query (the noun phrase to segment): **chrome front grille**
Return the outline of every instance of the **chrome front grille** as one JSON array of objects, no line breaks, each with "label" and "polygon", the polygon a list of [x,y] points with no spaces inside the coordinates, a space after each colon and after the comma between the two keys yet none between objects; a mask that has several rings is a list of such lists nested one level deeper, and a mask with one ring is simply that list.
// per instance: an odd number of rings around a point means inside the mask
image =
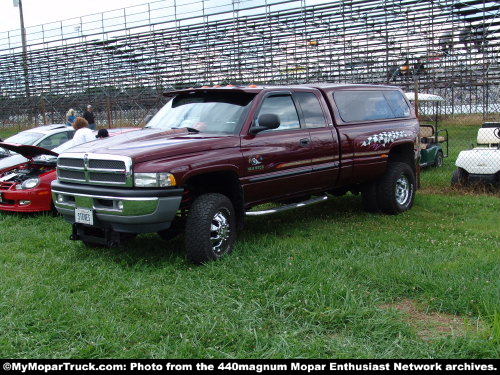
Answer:
[{"label": "chrome front grille", "polygon": [[121,156],[102,154],[67,153],[62,155],[58,158],[57,169],[58,178],[60,181],[87,184],[122,186],[132,186],[132,162],[130,158]]},{"label": "chrome front grille", "polygon": [[125,170],[125,165],[124,161],[118,160],[89,160],[89,168],[104,169],[121,169]]},{"label": "chrome front grille", "polygon": [[73,180],[85,181],[85,173],[82,171],[65,170],[59,168],[58,171],[58,175],[59,179],[64,180],[64,179]]},{"label": "chrome front grille", "polygon": [[71,167],[82,168],[84,167],[84,163],[83,159],[60,158],[59,158],[58,161],[58,166],[65,167]]},{"label": "chrome front grille", "polygon": [[91,182],[92,181],[101,182],[120,183],[125,184],[126,182],[126,178],[125,174],[114,174],[99,172],[90,172],[89,174]]}]

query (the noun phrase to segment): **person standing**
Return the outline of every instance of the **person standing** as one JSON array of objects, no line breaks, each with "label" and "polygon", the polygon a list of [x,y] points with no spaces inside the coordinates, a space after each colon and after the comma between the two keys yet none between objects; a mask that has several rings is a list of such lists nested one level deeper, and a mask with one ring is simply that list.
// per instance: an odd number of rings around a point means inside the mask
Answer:
[{"label": "person standing", "polygon": [[69,126],[73,126],[74,123],[76,119],[77,118],[75,114],[75,110],[73,109],[69,109],[66,115],[66,125]]},{"label": "person standing", "polygon": [[89,125],[88,126],[90,129],[95,130],[96,128],[95,120],[93,112],[93,108],[90,104],[86,106],[88,107],[87,108],[83,115],[83,118],[87,121]]},{"label": "person standing", "polygon": [[73,122],[73,127],[76,131],[74,135],[72,140],[74,145],[75,146],[92,141],[96,139],[91,129],[89,129],[87,120],[82,117],[77,117],[74,123]]}]

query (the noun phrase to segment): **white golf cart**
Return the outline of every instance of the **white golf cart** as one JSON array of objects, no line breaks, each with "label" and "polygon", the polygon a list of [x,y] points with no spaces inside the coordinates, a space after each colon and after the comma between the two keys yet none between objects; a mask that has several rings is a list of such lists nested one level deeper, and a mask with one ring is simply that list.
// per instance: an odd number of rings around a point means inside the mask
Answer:
[{"label": "white golf cart", "polygon": [[477,141],[477,146],[470,150],[461,151],[455,163],[457,167],[452,176],[452,185],[465,185],[470,183],[479,182],[495,185],[500,187],[500,122],[487,122],[478,130]]}]

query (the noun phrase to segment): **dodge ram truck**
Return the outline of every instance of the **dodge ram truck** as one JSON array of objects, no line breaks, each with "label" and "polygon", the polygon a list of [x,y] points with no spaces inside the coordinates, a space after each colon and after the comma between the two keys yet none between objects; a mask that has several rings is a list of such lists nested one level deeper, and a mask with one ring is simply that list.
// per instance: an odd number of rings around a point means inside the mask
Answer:
[{"label": "dodge ram truck", "polygon": [[[187,258],[197,264],[219,259],[233,250],[237,233],[243,226],[245,216],[261,215],[311,204],[350,192],[360,194],[366,211],[397,214],[412,208],[418,182],[419,126],[415,114],[401,90],[392,86],[341,84],[311,84],[292,86],[205,87],[179,90],[166,93],[171,99],[141,130],[69,150],[59,156],[57,164],[58,179],[52,183],[53,200],[57,209],[73,227],[71,238],[89,244],[116,245],[127,238],[142,233],[156,233],[168,240],[183,232]],[[275,208],[258,211],[255,207],[264,203],[276,203]]]}]

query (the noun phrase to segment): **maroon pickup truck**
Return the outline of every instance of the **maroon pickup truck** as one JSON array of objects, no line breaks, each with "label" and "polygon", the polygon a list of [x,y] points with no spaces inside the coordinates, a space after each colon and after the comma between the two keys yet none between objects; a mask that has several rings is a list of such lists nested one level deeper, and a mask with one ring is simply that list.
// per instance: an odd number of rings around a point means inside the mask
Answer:
[{"label": "maroon pickup truck", "polygon": [[[58,178],[51,186],[56,209],[73,225],[72,239],[91,244],[115,245],[126,238],[141,233],[157,232],[167,240],[184,231],[187,257],[196,264],[217,259],[232,251],[238,230],[242,228],[245,216],[266,214],[313,203],[348,192],[361,193],[364,208],[369,211],[396,214],[412,208],[418,177],[418,122],[407,100],[399,88],[388,86],[331,84],[284,86],[221,87],[188,89],[166,93],[173,98],[141,130],[86,145],[84,149],[75,148],[58,156]],[[279,203],[275,209],[249,211],[253,207],[268,202]]]}]

